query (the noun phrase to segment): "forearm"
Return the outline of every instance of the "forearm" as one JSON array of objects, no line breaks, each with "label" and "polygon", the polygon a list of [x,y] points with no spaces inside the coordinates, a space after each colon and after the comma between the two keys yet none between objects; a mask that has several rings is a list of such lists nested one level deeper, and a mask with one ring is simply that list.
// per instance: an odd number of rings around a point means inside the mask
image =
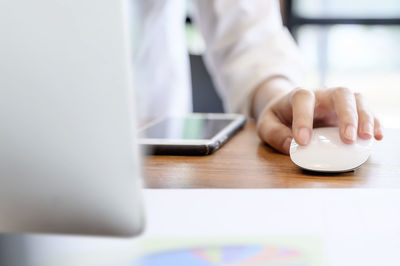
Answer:
[{"label": "forearm", "polygon": [[282,76],[275,76],[265,81],[259,85],[256,89],[252,99],[251,109],[251,113],[252,117],[258,119],[260,115],[266,106],[276,99],[286,94],[295,88],[295,85],[286,78]]}]

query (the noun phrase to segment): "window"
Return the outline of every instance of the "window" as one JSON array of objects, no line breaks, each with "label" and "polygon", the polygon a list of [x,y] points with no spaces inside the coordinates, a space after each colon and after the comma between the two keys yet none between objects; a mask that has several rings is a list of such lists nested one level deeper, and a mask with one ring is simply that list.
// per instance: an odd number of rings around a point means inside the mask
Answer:
[{"label": "window", "polygon": [[305,85],[314,88],[324,85],[331,86],[346,86],[356,91],[362,92],[383,122],[386,127],[400,127],[400,6],[397,0],[355,0],[351,1],[341,0],[286,0],[290,10],[286,10],[288,25],[296,38],[304,56],[307,67]]}]

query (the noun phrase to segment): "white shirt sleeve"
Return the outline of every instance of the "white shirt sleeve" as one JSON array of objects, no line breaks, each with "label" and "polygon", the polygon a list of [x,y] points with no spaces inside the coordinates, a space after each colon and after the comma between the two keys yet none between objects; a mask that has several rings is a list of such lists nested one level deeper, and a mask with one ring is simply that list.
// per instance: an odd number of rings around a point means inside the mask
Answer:
[{"label": "white shirt sleeve", "polygon": [[204,58],[217,89],[223,100],[226,112],[237,112],[249,114],[250,104],[252,94],[256,87],[268,78],[279,75],[284,76],[296,84],[301,79],[302,71],[301,56],[295,43],[287,30],[282,24],[278,0],[195,0],[195,21],[198,25],[205,39],[207,48]]}]

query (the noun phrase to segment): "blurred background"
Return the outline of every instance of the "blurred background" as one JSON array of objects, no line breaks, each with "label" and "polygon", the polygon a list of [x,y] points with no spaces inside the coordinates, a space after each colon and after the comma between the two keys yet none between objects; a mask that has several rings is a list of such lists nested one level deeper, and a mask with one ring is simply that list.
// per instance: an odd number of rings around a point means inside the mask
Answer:
[{"label": "blurred background", "polygon": [[[302,52],[306,67],[305,77],[302,85],[314,89],[324,86],[332,87],[337,86],[345,86],[364,95],[385,127],[400,127],[400,0],[280,0],[283,20],[298,44]],[[222,106],[215,93],[212,83],[204,66],[201,56],[206,47],[201,35],[193,22],[191,14],[191,0],[187,0],[188,6],[186,24],[186,31],[187,43],[190,56],[192,75],[194,112],[223,112]]]}]

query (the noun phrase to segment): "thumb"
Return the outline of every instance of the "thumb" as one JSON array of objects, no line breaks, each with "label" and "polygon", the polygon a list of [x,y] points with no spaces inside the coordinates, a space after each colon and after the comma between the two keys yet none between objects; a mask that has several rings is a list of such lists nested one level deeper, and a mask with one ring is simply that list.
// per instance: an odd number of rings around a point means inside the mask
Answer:
[{"label": "thumb", "polygon": [[280,121],[273,112],[269,110],[262,115],[259,119],[257,126],[257,132],[260,138],[265,142],[278,151],[285,154],[289,154],[290,145],[292,140],[292,133],[291,129]]}]

